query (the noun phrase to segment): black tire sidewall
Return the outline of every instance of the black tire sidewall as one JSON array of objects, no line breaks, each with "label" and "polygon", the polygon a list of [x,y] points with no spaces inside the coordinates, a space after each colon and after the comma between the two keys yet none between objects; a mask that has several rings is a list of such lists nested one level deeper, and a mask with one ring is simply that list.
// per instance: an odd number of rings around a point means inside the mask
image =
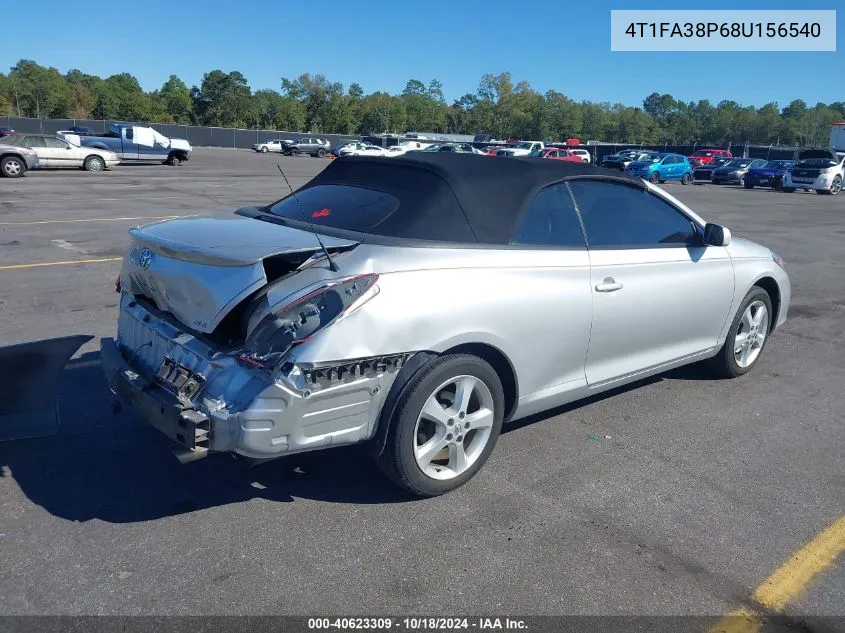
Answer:
[{"label": "black tire sidewall", "polygon": [[[392,478],[408,490],[420,496],[437,496],[458,488],[472,478],[482,467],[495,447],[502,426],[504,410],[504,397],[500,379],[493,368],[482,359],[469,355],[459,354],[434,358],[419,370],[398,402],[393,418],[384,457],[393,464]],[[470,374],[483,381],[492,394],[494,402],[494,422],[488,442],[482,453],[472,466],[458,477],[443,481],[430,478],[421,471],[414,456],[416,422],[425,403],[439,385],[453,377]]]},{"label": "black tire sidewall", "polygon": [[[762,288],[758,286],[754,286],[745,297],[731,324],[727,338],[720,354],[720,362],[726,374],[732,377],[737,377],[745,374],[752,370],[759,362],[762,357],[769,340],[771,331],[774,325],[774,316],[771,300],[768,293]],[[769,330],[766,334],[760,353],[752,364],[744,368],[740,367],[736,362],[734,353],[736,333],[743,315],[745,311],[751,303],[758,300],[763,301],[767,308],[769,320]]]}]

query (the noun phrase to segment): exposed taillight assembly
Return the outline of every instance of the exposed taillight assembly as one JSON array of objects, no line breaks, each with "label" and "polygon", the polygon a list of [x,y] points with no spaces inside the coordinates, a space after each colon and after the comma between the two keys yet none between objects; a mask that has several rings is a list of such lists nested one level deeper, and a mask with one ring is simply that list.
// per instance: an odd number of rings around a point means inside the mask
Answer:
[{"label": "exposed taillight assembly", "polygon": [[334,322],[355,305],[375,294],[375,286],[378,274],[365,274],[327,284],[281,307],[274,309],[261,320],[248,336],[240,359],[247,364],[268,369],[273,369],[294,345],[304,343]]}]

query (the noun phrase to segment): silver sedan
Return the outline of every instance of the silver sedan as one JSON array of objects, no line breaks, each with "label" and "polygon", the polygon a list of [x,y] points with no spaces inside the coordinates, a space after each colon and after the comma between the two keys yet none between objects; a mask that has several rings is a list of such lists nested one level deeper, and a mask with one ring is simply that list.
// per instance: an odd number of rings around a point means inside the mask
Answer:
[{"label": "silver sedan", "polygon": [[390,479],[419,496],[439,495],[462,485],[478,472],[495,446],[502,424],[693,362],[706,362],[718,376],[742,376],[757,365],[772,333],[786,321],[791,285],[780,258],[766,247],[732,236],[727,228],[706,222],[674,197],[640,179],[578,163],[521,158],[501,162],[467,154],[414,153],[394,158],[340,158],[297,192],[264,207],[241,208],[233,218],[183,218],[134,229],[119,280],[121,296],[117,339],[102,341],[103,362],[113,391],[168,437],[183,461],[225,451],[255,462],[309,450],[366,442]]}]

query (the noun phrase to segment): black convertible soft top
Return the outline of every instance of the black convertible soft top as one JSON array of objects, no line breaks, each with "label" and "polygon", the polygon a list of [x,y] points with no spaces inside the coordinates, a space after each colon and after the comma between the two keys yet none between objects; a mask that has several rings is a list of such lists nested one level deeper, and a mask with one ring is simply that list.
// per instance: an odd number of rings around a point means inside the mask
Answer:
[{"label": "black convertible soft top", "polygon": [[645,186],[641,179],[587,164],[528,157],[495,157],[456,153],[434,153],[412,152],[399,157],[343,157],[335,160],[299,191],[322,185],[347,185],[366,188],[391,194],[400,200],[400,208],[389,218],[391,234],[408,238],[425,239],[426,227],[437,226],[446,234],[453,228],[456,236],[466,232],[467,223],[477,242],[485,244],[505,244],[510,241],[524,209],[542,188],[571,178],[586,177],[621,180],[640,187]]}]

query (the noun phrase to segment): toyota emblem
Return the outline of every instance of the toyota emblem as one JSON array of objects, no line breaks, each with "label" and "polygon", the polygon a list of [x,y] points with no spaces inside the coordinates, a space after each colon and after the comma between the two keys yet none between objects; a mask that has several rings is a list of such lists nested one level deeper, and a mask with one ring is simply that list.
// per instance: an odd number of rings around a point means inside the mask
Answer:
[{"label": "toyota emblem", "polygon": [[145,248],[140,252],[139,263],[140,268],[145,269],[149,269],[151,264],[153,255],[152,251],[148,248]]}]

